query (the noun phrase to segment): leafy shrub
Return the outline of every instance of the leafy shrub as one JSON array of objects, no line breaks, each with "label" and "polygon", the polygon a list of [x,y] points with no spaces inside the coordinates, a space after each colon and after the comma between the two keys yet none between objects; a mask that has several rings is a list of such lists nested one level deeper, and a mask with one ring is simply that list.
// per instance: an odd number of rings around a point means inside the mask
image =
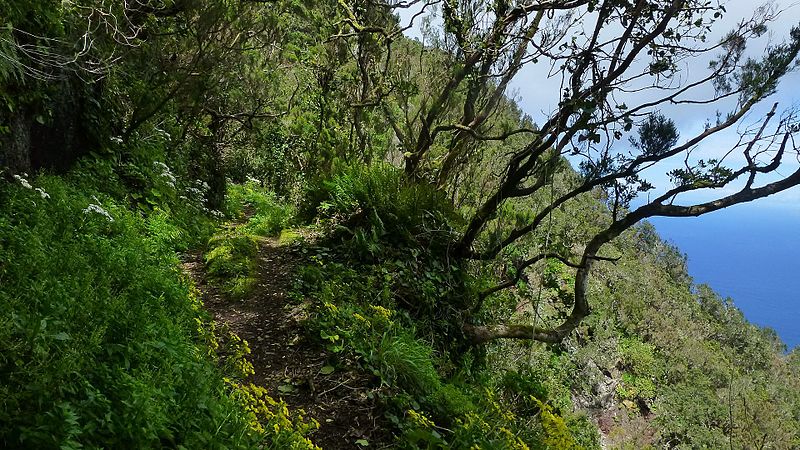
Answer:
[{"label": "leafy shrub", "polygon": [[181,167],[180,161],[170,161],[168,166],[163,144],[138,142],[125,148],[124,155],[107,150],[80,160],[69,175],[70,183],[77,189],[86,192],[103,192],[121,205],[128,206],[149,218],[168,215],[168,222],[185,231],[179,236],[173,236],[172,243],[177,250],[185,250],[191,246],[201,245],[210,236],[221,213],[208,208],[209,197],[213,195],[211,186],[205,180],[189,178],[186,167]]},{"label": "leafy shrub", "polygon": [[183,249],[187,247],[189,243],[189,237],[184,229],[173,221],[171,215],[166,211],[156,207],[153,212],[146,217],[146,228],[150,237],[160,245],[170,248]]},{"label": "leafy shrub", "polygon": [[540,420],[542,431],[542,438],[540,442],[540,448],[547,449],[570,449],[579,448],[575,440],[569,430],[563,418],[553,412],[553,408],[549,405],[543,403],[539,400],[535,399],[539,406],[540,410]]},{"label": "leafy shrub", "polygon": [[[540,433],[542,423],[537,427],[532,423],[515,414],[499,401],[490,390],[485,389],[478,398],[479,402],[478,411],[470,412],[454,421],[452,434],[449,438],[451,448],[463,449],[468,448],[513,449],[520,449],[537,448],[537,443],[541,441],[542,437]],[[556,448],[571,448],[569,447],[552,447]]]},{"label": "leafy shrub", "polygon": [[[191,288],[180,273],[174,247],[189,243],[191,232],[172,219],[187,220],[159,207],[131,212],[126,199],[109,195],[91,188],[88,165],[66,178],[44,176],[30,182],[20,175],[20,181],[0,187],[0,349],[0,446],[11,448],[141,448],[164,447],[205,448],[253,448],[268,445],[269,436],[251,425],[238,393],[240,388],[225,382],[220,368],[213,359],[219,349],[217,337]],[[230,367],[247,368],[240,358],[246,351],[229,349],[241,362]],[[305,429],[295,429],[291,439],[300,442]],[[262,421],[261,427],[273,426],[268,417]],[[269,405],[273,411],[281,405]]]},{"label": "leafy shrub", "polygon": [[344,226],[354,235],[360,229],[375,242],[442,248],[453,240],[453,227],[460,219],[444,193],[427,184],[408,181],[400,170],[387,164],[375,164],[370,166],[353,166],[345,169],[325,185],[329,199],[318,207],[322,216]]},{"label": "leafy shrub", "polygon": [[435,414],[433,415],[441,420],[449,420],[454,417],[461,417],[476,411],[476,407],[470,396],[466,394],[460,389],[453,384],[445,383],[431,395],[426,399],[426,403],[430,405]]},{"label": "leafy shrub", "polygon": [[223,277],[235,277],[240,275],[249,273],[251,259],[257,254],[258,248],[258,242],[256,238],[250,235],[230,230],[226,230],[213,236],[209,241],[209,250],[206,255],[208,267],[208,271],[212,276]]},{"label": "leafy shrub", "polygon": [[[454,367],[458,362],[449,360],[446,345],[435,349],[429,342],[446,343],[447,336],[435,333],[430,316],[417,319],[400,309],[399,305],[410,300],[401,294],[407,291],[397,281],[401,273],[415,273],[408,268],[419,266],[419,270],[437,274],[427,259],[408,257],[415,248],[395,253],[395,258],[373,264],[361,264],[337,254],[337,248],[319,247],[311,258],[313,263],[301,269],[296,295],[312,300],[311,315],[306,324],[311,335],[343,361],[355,361],[359,369],[374,375],[385,389],[380,390],[388,406],[387,416],[398,426],[401,448],[500,448],[504,449],[549,448],[537,444],[546,441],[564,448],[597,447],[596,433],[591,434],[591,423],[569,414],[562,414],[552,405],[547,405],[547,417],[542,416],[544,402],[531,394],[547,398],[547,390],[541,382],[530,376],[509,376],[505,386],[495,386],[480,377],[471,377],[474,388],[442,378],[442,367]],[[443,281],[409,276],[407,289],[421,296],[434,297],[419,287],[429,282],[434,286]],[[425,334],[421,334],[418,327],[427,327]],[[512,396],[504,391],[515,391]]]},{"label": "leafy shrub", "polygon": [[[85,196],[57,178],[40,178],[37,183],[48,198],[27,189],[7,185],[0,193],[4,207],[0,215],[0,278],[0,308],[3,328],[0,382],[3,400],[0,440],[11,446],[24,445],[37,447],[122,446],[148,447],[161,444],[207,446],[217,439],[228,439],[231,446],[246,445],[249,438],[241,433],[245,424],[229,417],[237,411],[213,365],[199,356],[194,339],[200,311],[175,271],[175,256],[163,240],[145,238],[146,225],[142,219],[110,201]],[[224,438],[214,437],[210,431],[219,428]]]},{"label": "leafy shrub", "polygon": [[[505,384],[493,384],[492,369],[476,364],[467,368],[471,353],[464,354],[460,325],[478,283],[471,278],[467,269],[447,259],[447,246],[460,219],[449,204],[434,187],[408,182],[399,170],[387,165],[347,168],[325,185],[329,197],[318,209],[329,226],[330,238],[311,250],[311,264],[301,269],[296,296],[311,300],[310,319],[306,323],[309,333],[343,361],[354,361],[357,368],[375,376],[385,388],[379,391],[388,406],[387,417],[398,426],[401,448],[467,448],[508,449],[547,448],[542,441],[554,445],[548,448],[579,448],[583,444],[597,448],[597,435],[591,433],[591,423],[565,412],[572,406],[568,387],[555,391],[557,402],[549,402],[550,390],[541,379],[530,376],[509,377]],[[567,272],[554,266],[551,277],[554,289],[560,287]],[[559,361],[545,362],[543,373],[565,371]]]},{"label": "leafy shrub", "polygon": [[295,215],[295,208],[289,204],[279,201],[275,194],[260,187],[256,182],[251,180],[243,184],[230,186],[227,201],[227,212],[230,217],[242,218],[248,215],[245,227],[246,232],[261,236],[271,236],[279,234],[281,230],[287,227],[293,222]]},{"label": "leafy shrub", "polygon": [[548,396],[548,390],[536,377],[516,371],[508,371],[502,377],[500,386],[504,394],[513,398],[518,413],[525,414],[534,414],[538,412],[539,406],[533,399],[546,399]]},{"label": "leafy shrub", "polygon": [[620,354],[626,371],[622,376],[622,382],[617,388],[617,393],[623,400],[632,400],[636,399],[649,400],[654,398],[656,393],[656,386],[654,382],[659,373],[655,351],[655,346],[647,344],[636,338],[623,338],[619,345]]},{"label": "leafy shrub", "polygon": [[578,446],[585,449],[597,449],[602,448],[600,444],[600,432],[596,424],[588,416],[585,412],[577,412],[566,416],[565,421],[570,433]]}]

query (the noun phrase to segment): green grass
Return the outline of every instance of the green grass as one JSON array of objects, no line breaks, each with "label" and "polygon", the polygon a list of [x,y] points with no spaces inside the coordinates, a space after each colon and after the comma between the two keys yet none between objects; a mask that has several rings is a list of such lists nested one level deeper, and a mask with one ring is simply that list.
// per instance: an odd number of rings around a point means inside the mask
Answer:
[{"label": "green grass", "polygon": [[349,169],[327,184],[330,197],[322,203],[321,214],[334,225],[316,248],[309,249],[312,263],[300,270],[296,295],[311,302],[310,317],[306,324],[309,334],[336,356],[341,364],[353,363],[352,368],[373,376],[381,388],[376,394],[386,406],[386,415],[396,427],[397,447],[416,449],[526,449],[598,447],[596,430],[590,422],[577,419],[570,409],[552,405],[548,390],[530,388],[523,393],[515,392],[513,386],[543,386],[536,374],[527,374],[516,384],[503,383],[502,371],[483,365],[480,349],[465,352],[459,331],[461,316],[457,314],[469,300],[471,286],[476,283],[464,268],[446,260],[443,245],[458,219],[439,203],[438,195],[424,186],[415,186],[400,179],[397,170],[384,166]]},{"label": "green grass", "polygon": [[387,383],[399,386],[408,391],[420,396],[431,394],[441,387],[441,382],[439,375],[434,366],[432,356],[433,352],[432,348],[415,339],[411,334],[387,334],[381,336],[366,355],[365,362],[374,368]]},{"label": "green grass", "polygon": [[[159,447],[208,448],[256,448],[282,438],[305,444],[299,429],[283,429],[279,435],[258,430],[254,423],[269,424],[285,419],[281,414],[264,414],[281,406],[267,405],[262,395],[258,417],[238,393],[244,389],[233,379],[227,382],[215,359],[217,340],[208,318],[181,271],[175,251],[201,239],[211,221],[201,214],[202,203],[164,202],[159,207],[129,209],[131,197],[107,194],[91,187],[92,178],[114,183],[91,173],[99,168],[88,165],[67,177],[44,176],[29,180],[30,189],[19,182],[0,186],[0,371],[0,448],[148,448]],[[127,190],[115,184],[117,193]]]},{"label": "green grass", "polygon": [[229,195],[226,204],[227,214],[235,219],[225,229],[215,234],[209,239],[205,256],[207,272],[231,298],[242,298],[252,291],[256,281],[257,263],[256,259],[262,237],[281,235],[279,241],[284,238],[281,234],[283,229],[293,223],[295,210],[292,205],[279,201],[274,194],[260,187],[254,182],[238,185],[231,185],[228,190]]}]

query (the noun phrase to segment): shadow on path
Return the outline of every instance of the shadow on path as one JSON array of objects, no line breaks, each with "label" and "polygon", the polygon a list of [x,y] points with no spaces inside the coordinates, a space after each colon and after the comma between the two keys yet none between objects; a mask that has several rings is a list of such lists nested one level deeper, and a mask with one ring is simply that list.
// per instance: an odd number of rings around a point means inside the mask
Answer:
[{"label": "shadow on path", "polygon": [[388,424],[379,406],[368,394],[376,389],[372,381],[360,374],[339,369],[329,373],[329,354],[307,338],[300,323],[304,314],[302,306],[291,300],[289,294],[298,267],[304,263],[304,257],[297,245],[280,245],[278,238],[262,238],[258,259],[258,280],[251,293],[241,300],[230,300],[206,279],[205,268],[201,253],[192,253],[185,257],[183,266],[200,292],[204,305],[219,325],[225,324],[249,344],[251,350],[250,359],[255,373],[246,381],[266,388],[273,397],[281,397],[291,408],[305,410],[306,416],[318,420],[321,428],[310,436],[313,442],[326,450],[362,448],[355,442],[362,439],[369,443],[369,448],[387,448],[392,440]]}]

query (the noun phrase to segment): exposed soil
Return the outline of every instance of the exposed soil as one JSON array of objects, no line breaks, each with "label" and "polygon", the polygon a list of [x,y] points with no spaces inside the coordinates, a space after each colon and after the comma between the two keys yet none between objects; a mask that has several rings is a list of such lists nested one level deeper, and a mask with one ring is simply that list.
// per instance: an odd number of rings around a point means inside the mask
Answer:
[{"label": "exposed soil", "polygon": [[307,339],[301,324],[304,309],[288,297],[297,267],[303,264],[304,257],[297,246],[281,246],[276,238],[266,238],[262,241],[258,258],[258,282],[250,295],[239,301],[229,299],[206,279],[202,255],[198,253],[186,255],[183,266],[201,293],[205,306],[218,324],[227,324],[231,330],[247,341],[251,350],[250,360],[256,373],[246,381],[265,387],[274,398],[280,397],[293,409],[301,409],[319,422],[320,428],[311,437],[312,441],[324,449],[345,449],[362,448],[354,442],[364,438],[369,444],[369,448],[387,448],[392,441],[390,426],[375,401],[367,395],[375,389],[373,380],[359,373],[338,369],[326,375],[321,372],[322,368],[329,365],[329,355],[317,345]]}]

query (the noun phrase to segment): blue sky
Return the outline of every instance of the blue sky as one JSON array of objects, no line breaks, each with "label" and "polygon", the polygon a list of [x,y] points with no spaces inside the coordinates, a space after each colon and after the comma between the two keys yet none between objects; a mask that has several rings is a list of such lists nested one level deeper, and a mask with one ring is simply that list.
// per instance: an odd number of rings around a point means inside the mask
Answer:
[{"label": "blue sky", "polygon": [[[515,98],[523,110],[537,121],[542,121],[558,104],[560,74],[548,77],[550,67],[545,64],[525,66],[511,84],[508,94]],[[705,123],[709,120],[714,121],[717,109],[724,114],[733,108],[733,102],[711,106],[703,105],[692,107],[663,105],[659,110],[675,121],[683,139],[687,139],[702,131]],[[769,25],[770,32],[748,45],[748,55],[758,56],[769,43],[779,43],[785,40],[791,27],[800,24],[800,3],[783,0],[771,3],[781,12],[777,20]],[[794,72],[784,78],[777,93],[759,105],[741,122],[752,127],[769,109],[773,102],[779,102],[779,111],[794,106],[800,106],[800,73]],[[758,3],[742,0],[723,2],[728,12],[713,27],[708,42],[716,42],[742,19],[750,17]],[[735,127],[709,138],[692,156],[705,159],[722,156],[737,142],[739,136]],[[752,206],[774,214],[786,210],[800,211],[800,188],[796,188],[758,201]],[[659,188],[664,189],[670,186],[666,171],[683,166],[683,155],[646,173],[648,180]],[[707,55],[683,63],[682,74],[687,79],[696,79],[708,73],[708,64],[713,55]],[[734,192],[732,187],[727,190],[691,194],[677,203],[694,203]],[[785,157],[786,167],[780,172],[785,175],[798,167],[797,161]],[[701,98],[713,94],[711,85],[697,90],[694,95]],[[406,24],[414,11],[401,10],[401,21]],[[408,31],[409,36],[420,38],[418,26]],[[617,146],[620,151],[626,151],[627,142],[623,139]],[[762,184],[775,178],[764,178]],[[643,102],[641,97],[636,101]]]},{"label": "blue sky", "polygon": [[[790,345],[800,345],[800,277],[796,276],[793,261],[800,252],[800,186],[781,193],[750,203],[735,206],[695,219],[658,219],[654,221],[663,237],[676,243],[689,256],[689,270],[698,282],[708,282],[724,296],[730,295],[749,319],[761,325],[774,327]],[[560,77],[547,78],[549,67],[532,65],[522,70],[512,84],[509,94],[515,98],[524,111],[539,121],[558,104]],[[664,106],[661,112],[675,121],[684,140],[701,132],[707,119],[714,120],[716,108],[725,113],[733,107],[730,103],[716,106],[676,107]],[[784,42],[791,27],[800,25],[800,1],[781,0],[772,3],[782,12],[770,26],[770,32],[748,46],[750,55],[757,56],[767,44]],[[766,113],[774,102],[779,102],[779,110],[800,106],[800,73],[794,72],[785,77],[779,86],[777,92],[752,111],[741,123],[752,126]],[[714,27],[709,42],[718,40],[740,20],[751,15],[760,2],[735,0],[723,2],[728,12]],[[739,137],[735,127],[706,140],[697,152],[704,158],[719,156],[735,145]],[[666,166],[647,174],[650,182],[663,189],[670,186],[665,171],[682,165],[682,158],[677,158]],[[707,72],[710,56],[687,62],[683,68],[686,76],[696,79]],[[695,203],[733,193],[734,187],[727,190],[706,193],[684,198],[679,204]],[[798,168],[796,155],[786,156],[787,165],[779,173],[785,176]],[[420,38],[419,29],[410,29],[408,35]],[[707,85],[705,94],[712,93],[711,87]],[[408,11],[400,17],[406,19],[410,16]]]}]

